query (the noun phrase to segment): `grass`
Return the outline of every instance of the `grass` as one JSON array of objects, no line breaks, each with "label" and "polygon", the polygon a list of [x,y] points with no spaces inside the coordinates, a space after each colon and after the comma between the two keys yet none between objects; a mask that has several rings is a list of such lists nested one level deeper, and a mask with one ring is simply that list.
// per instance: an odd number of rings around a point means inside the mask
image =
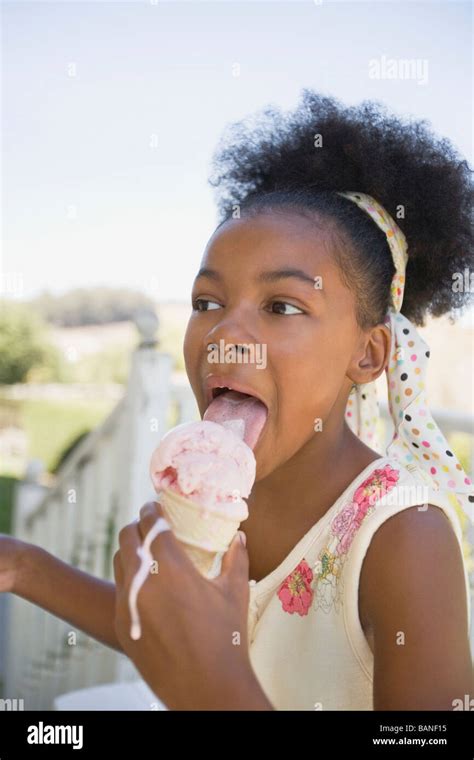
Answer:
[{"label": "grass", "polygon": [[14,491],[15,485],[18,481],[13,477],[4,476],[0,478],[0,533],[10,534],[12,527],[11,521],[12,519],[12,514]]},{"label": "grass", "polygon": [[[0,427],[12,425],[25,431],[28,443],[27,459],[39,459],[43,461],[47,470],[52,472],[63,451],[81,434],[94,428],[109,414],[116,402],[104,400],[96,401],[75,401],[27,400],[23,401],[0,399]],[[0,466],[0,474],[19,475],[23,474],[24,462],[18,459]]]},{"label": "grass", "polygon": [[[20,428],[25,432],[28,443],[27,459],[40,459],[48,471],[52,473],[66,451],[79,436],[95,428],[109,414],[116,401],[68,401],[28,400],[20,401],[0,398],[0,428],[11,426]],[[3,458],[0,464],[0,533],[10,533],[15,483],[24,475],[25,462],[20,455],[9,459]]]},{"label": "grass", "polygon": [[29,455],[33,458],[41,458],[45,463],[48,470],[52,470],[63,449],[70,445],[73,440],[80,434],[96,427],[105,417],[115,403],[93,402],[59,402],[30,400],[25,403],[23,414],[25,427],[29,441]]}]

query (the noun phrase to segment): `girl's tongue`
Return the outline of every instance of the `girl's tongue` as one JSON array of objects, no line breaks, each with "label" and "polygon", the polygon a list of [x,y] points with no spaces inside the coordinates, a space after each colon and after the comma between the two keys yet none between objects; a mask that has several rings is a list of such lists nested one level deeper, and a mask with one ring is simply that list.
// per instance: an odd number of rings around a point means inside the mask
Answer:
[{"label": "girl's tongue", "polygon": [[[203,419],[222,424],[231,420],[243,420],[245,428],[243,439],[250,448],[254,449],[267,418],[268,411],[265,405],[254,397],[235,391],[231,390],[220,394],[214,399],[206,410]],[[236,432],[238,427],[233,427]]]}]

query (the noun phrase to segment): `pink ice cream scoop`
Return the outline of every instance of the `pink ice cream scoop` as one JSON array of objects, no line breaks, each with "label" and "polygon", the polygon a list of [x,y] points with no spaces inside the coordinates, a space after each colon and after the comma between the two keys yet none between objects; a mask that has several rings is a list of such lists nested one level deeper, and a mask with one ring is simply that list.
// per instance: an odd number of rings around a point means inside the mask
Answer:
[{"label": "pink ice cream scoop", "polygon": [[157,492],[168,490],[191,500],[207,514],[223,510],[228,516],[240,517],[240,522],[248,516],[247,506],[243,499],[249,497],[255,478],[256,464],[253,452],[242,439],[244,420],[224,420],[222,424],[205,420],[178,425],[166,434],[152,456],[150,468],[151,479]]}]

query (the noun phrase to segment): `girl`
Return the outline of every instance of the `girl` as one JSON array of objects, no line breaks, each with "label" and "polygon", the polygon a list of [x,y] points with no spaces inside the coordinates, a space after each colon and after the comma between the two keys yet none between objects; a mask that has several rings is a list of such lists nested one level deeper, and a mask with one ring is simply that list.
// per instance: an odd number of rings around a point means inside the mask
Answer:
[{"label": "girl", "polygon": [[[254,125],[235,124],[215,155],[211,183],[217,190],[221,219],[206,248],[192,292],[193,311],[184,340],[185,367],[202,416],[212,400],[212,384],[244,389],[267,406],[268,417],[255,447],[257,478],[248,502],[250,516],[224,558],[222,574],[212,582],[200,576],[170,531],[159,534],[151,546],[160,570],[146,581],[139,598],[143,635],[139,641],[131,641],[127,594],[138,565],[137,550],[162,510],[156,502],[143,506],[139,521],[123,528],[114,562],[116,586],[63,565],[41,549],[3,538],[1,587],[33,601],[130,656],[152,689],[170,709],[451,710],[473,692],[469,638],[469,590],[461,550],[461,533],[455,506],[472,510],[472,485],[432,418],[424,398],[428,348],[414,329],[428,314],[438,316],[464,304],[467,294],[453,290],[453,276],[472,265],[471,188],[469,168],[447,141],[436,138],[423,122],[403,122],[372,102],[353,108],[305,89],[299,107],[288,116],[269,108]],[[207,348],[222,341],[237,347],[266,346],[267,364],[263,370],[247,363],[209,365]],[[383,457],[377,452],[375,381],[385,371],[395,436]]]}]

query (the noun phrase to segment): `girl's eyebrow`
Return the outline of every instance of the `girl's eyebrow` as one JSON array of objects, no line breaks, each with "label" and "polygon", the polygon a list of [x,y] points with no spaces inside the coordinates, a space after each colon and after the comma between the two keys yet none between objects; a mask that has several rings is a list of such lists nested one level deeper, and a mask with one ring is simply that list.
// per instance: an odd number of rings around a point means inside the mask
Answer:
[{"label": "girl's eyebrow", "polygon": [[[288,278],[294,278],[309,284],[315,289],[315,278],[308,275],[303,270],[292,268],[284,268],[286,269],[270,270],[262,272],[256,278],[258,282],[268,283]],[[221,282],[223,278],[218,271],[205,267],[200,269],[194,281],[201,277],[206,277],[213,280]]]}]

